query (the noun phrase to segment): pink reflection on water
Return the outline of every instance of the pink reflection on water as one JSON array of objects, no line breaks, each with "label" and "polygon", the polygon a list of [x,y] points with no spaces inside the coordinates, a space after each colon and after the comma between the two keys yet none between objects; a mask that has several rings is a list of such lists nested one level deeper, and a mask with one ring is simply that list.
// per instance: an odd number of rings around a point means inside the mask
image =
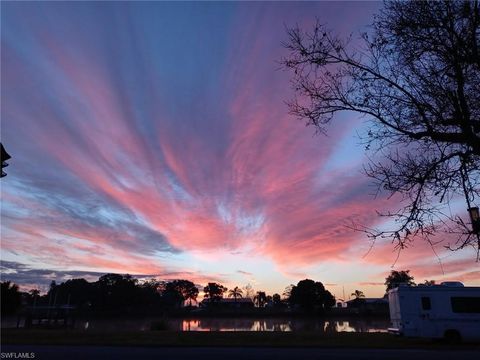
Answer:
[{"label": "pink reflection on water", "polygon": [[389,325],[388,319],[383,320],[365,321],[361,320],[343,321],[328,321],[305,319],[280,319],[276,318],[268,319],[248,319],[236,318],[214,319],[183,319],[181,326],[182,331],[220,331],[224,332],[233,331],[278,331],[283,332],[302,331],[306,330],[311,331],[317,331],[321,333],[352,332],[386,332]]}]

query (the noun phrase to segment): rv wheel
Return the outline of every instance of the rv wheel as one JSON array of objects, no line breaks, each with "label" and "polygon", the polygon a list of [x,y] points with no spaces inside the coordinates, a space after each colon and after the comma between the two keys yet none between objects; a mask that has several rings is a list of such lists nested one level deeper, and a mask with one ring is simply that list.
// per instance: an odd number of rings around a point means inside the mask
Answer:
[{"label": "rv wheel", "polygon": [[447,330],[444,335],[444,338],[447,342],[453,344],[462,342],[461,341],[461,337],[460,333],[456,330]]}]

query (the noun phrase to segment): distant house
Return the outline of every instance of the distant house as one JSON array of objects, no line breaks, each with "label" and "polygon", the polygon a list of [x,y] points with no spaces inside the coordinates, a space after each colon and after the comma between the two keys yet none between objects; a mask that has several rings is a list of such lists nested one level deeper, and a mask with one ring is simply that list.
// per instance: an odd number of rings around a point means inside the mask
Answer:
[{"label": "distant house", "polygon": [[371,314],[388,314],[389,310],[389,306],[387,298],[357,298],[352,300],[347,301],[347,308],[356,309],[358,313]]},{"label": "distant house", "polygon": [[[239,298],[235,299],[229,298],[223,298],[213,302],[216,306],[225,309],[245,309],[254,308],[254,302],[249,298]],[[211,303],[210,299],[203,299],[199,304],[200,307],[208,307]]]},{"label": "distant house", "polygon": [[347,302],[341,301],[337,301],[336,303],[336,307],[339,308],[346,308],[347,306]]}]

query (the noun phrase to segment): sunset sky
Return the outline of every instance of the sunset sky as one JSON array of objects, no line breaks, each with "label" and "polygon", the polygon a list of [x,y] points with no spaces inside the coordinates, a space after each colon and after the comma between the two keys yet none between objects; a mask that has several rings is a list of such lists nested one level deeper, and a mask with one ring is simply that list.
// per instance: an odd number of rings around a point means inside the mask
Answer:
[{"label": "sunset sky", "polygon": [[[367,158],[358,136],[366,127],[355,113],[338,116],[325,136],[315,134],[315,129],[290,116],[285,102],[293,97],[289,81],[291,74],[281,69],[278,61],[287,54],[281,43],[287,40],[285,28],[296,24],[307,29],[317,18],[342,35],[364,31],[382,4],[374,2],[231,3],[89,2],[1,2],[1,141],[12,156],[1,184],[1,242],[2,280],[12,280],[26,287],[80,276],[95,281],[101,273],[112,272],[154,276],[160,279],[186,278],[204,286],[209,281],[217,281],[229,287],[251,285],[257,290],[282,293],[286,286],[308,277],[321,282],[338,297],[360,288],[369,297],[384,295],[384,280],[398,256],[389,241],[378,241],[366,257],[371,242],[362,234],[346,227],[354,222],[369,226],[387,226],[375,211],[397,210],[400,203],[383,193],[374,198],[375,188],[361,170]],[[435,246],[439,259],[425,242],[417,241],[395,263],[394,270],[410,269],[416,281],[453,279],[480,286],[480,268],[471,249],[453,253],[442,248],[446,241]]]}]

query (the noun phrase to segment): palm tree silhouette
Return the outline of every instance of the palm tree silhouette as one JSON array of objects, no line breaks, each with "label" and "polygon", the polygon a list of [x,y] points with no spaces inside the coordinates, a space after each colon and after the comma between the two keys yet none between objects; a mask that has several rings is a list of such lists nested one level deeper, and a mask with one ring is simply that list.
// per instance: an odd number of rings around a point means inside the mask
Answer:
[{"label": "palm tree silhouette", "polygon": [[230,290],[229,291],[228,295],[229,297],[233,297],[235,300],[236,303],[237,299],[238,298],[242,298],[243,291],[237,286],[234,289]]},{"label": "palm tree silhouette", "polygon": [[365,296],[363,292],[359,290],[355,290],[355,292],[351,294],[351,295],[355,297],[355,299],[365,298]]}]

